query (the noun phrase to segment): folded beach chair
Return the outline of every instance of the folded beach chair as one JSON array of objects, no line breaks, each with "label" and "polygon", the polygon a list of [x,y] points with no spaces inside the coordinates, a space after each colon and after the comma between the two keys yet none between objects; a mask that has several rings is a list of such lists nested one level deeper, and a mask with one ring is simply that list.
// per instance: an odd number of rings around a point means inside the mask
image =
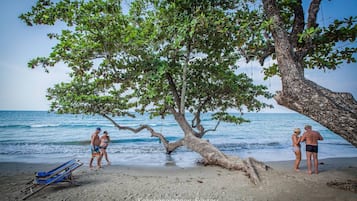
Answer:
[{"label": "folded beach chair", "polygon": [[21,199],[24,200],[36,193],[52,184],[55,184],[63,182],[68,182],[72,184],[74,183],[74,179],[72,173],[72,172],[84,164],[79,161],[80,160],[71,160],[59,166],[54,169],[47,172],[36,172],[35,174],[35,178],[30,182],[26,184],[30,185],[28,186],[21,192],[25,193],[25,196]]},{"label": "folded beach chair", "polygon": [[[47,172],[35,172],[35,177],[40,178],[44,178],[57,173],[62,171],[66,168],[72,165],[76,162],[76,159],[71,159],[73,160],[70,160],[65,163],[64,163],[61,165]],[[31,181],[32,183],[32,180]]]}]

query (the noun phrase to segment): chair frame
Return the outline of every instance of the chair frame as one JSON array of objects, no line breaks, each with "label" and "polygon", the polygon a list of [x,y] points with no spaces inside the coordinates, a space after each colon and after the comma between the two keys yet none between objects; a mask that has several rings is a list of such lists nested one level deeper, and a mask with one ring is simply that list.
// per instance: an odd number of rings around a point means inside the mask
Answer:
[{"label": "chair frame", "polygon": [[25,196],[21,200],[25,200],[36,193],[52,184],[54,184],[64,182],[69,182],[70,184],[74,184],[74,178],[72,174],[72,172],[83,165],[83,163],[82,163],[78,160],[73,159],[47,172],[36,172],[35,174],[35,178],[26,184],[29,185],[25,187],[21,192],[25,193]]}]

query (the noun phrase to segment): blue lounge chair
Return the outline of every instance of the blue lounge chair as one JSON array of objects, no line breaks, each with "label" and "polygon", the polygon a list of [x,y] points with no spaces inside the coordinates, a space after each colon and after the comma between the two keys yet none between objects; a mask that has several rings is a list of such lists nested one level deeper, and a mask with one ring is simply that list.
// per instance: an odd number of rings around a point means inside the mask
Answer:
[{"label": "blue lounge chair", "polygon": [[70,160],[65,163],[64,163],[61,165],[47,172],[37,172],[35,173],[35,177],[41,178],[50,176],[50,175],[54,174],[59,171],[61,171],[76,162],[76,161],[77,160],[74,159]]},{"label": "blue lounge chair", "polygon": [[72,173],[72,172],[84,164],[79,161],[80,160],[71,160],[54,169],[47,172],[39,172],[35,173],[35,177],[31,182],[30,186],[28,186],[22,191],[26,195],[21,199],[24,200],[43,189],[48,186],[52,184],[54,184],[62,182],[69,182],[72,184],[74,183],[74,179]]}]

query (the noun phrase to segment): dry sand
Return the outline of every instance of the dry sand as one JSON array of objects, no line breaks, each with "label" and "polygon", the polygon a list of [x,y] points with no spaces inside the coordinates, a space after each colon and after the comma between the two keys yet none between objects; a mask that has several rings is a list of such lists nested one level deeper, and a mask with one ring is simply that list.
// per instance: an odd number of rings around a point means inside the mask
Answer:
[{"label": "dry sand", "polygon": [[[65,200],[82,201],[132,200],[137,201],[209,201],[237,201],[241,200],[248,201],[296,201],[300,200],[327,201],[331,200],[342,201],[357,201],[357,193],[330,187],[325,184],[330,181],[341,181],[352,180],[357,181],[357,158],[338,158],[334,159],[322,159],[319,175],[307,175],[306,170],[306,163],[302,162],[300,172],[296,172],[292,169],[293,161],[277,162],[267,162],[273,169],[267,172],[261,173],[262,182],[256,186],[241,172],[227,170],[217,167],[195,167],[191,168],[169,167],[146,167],[120,166],[106,166],[99,170],[90,170],[87,166],[83,166],[74,172],[78,185],[61,184],[48,187],[33,195],[27,200],[46,200],[61,201]],[[19,191],[25,187],[25,183],[31,179],[34,172],[39,171],[49,170],[56,166],[47,164],[7,163],[0,163],[0,180],[1,184],[0,191],[1,195],[0,200],[20,200],[23,195]]]}]

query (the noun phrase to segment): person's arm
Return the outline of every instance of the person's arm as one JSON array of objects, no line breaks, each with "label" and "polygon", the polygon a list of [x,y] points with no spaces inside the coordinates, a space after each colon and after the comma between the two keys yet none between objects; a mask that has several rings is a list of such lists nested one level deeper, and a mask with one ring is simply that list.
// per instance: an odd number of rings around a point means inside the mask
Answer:
[{"label": "person's arm", "polygon": [[319,132],[317,132],[319,137],[318,141],[319,140],[323,140],[323,138]]},{"label": "person's arm", "polygon": [[296,138],[293,134],[291,137],[293,146],[297,145],[296,144]]},{"label": "person's arm", "polygon": [[292,138],[293,146],[297,146],[298,142],[298,138],[294,135],[292,135]]},{"label": "person's arm", "polygon": [[301,142],[302,136],[300,136],[299,138],[298,136],[297,143],[298,144]]},{"label": "person's arm", "polygon": [[302,142],[306,141],[306,135],[305,132],[301,138],[300,137],[300,142]]},{"label": "person's arm", "polygon": [[92,149],[94,149],[94,135],[91,136],[91,141],[90,146],[91,144]]}]

